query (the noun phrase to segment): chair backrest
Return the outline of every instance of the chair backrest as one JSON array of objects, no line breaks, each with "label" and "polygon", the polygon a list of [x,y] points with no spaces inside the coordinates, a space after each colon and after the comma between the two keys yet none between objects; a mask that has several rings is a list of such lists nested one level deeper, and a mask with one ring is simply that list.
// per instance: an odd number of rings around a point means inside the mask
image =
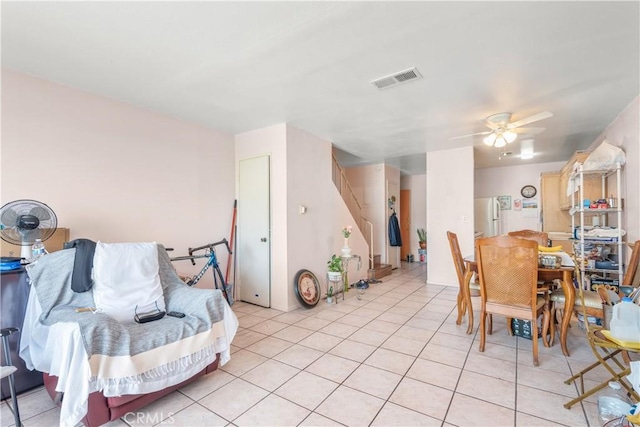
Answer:
[{"label": "chair backrest", "polygon": [[534,241],[510,236],[498,236],[476,240],[476,256],[480,281],[481,297],[484,302],[520,307],[530,307],[534,308],[537,296],[538,260],[538,243]]},{"label": "chair backrest", "polygon": [[636,277],[640,277],[637,274],[639,265],[640,257],[640,240],[634,241],[634,243],[630,260],[625,273],[624,277],[622,281],[622,285],[629,286],[633,286],[638,287],[639,283],[635,282]]},{"label": "chair backrest", "polygon": [[456,270],[457,275],[459,284],[460,287],[464,286],[464,280],[465,270],[463,257],[461,253],[457,237],[455,233],[447,231],[447,236],[449,241],[451,252]]},{"label": "chair backrest", "polygon": [[548,246],[548,233],[525,229],[526,230],[520,230],[507,233],[509,236],[516,237],[524,239],[537,241],[539,245],[544,247]]}]

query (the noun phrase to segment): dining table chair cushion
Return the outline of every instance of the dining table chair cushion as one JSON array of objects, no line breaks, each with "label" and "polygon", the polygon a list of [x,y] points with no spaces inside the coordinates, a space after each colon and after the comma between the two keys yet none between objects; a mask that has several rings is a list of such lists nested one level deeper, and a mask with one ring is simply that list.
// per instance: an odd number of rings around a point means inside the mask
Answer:
[{"label": "dining table chair cushion", "polygon": [[[539,310],[543,308],[545,304],[545,300],[544,296],[540,295],[537,297],[536,304],[536,310]],[[502,304],[496,303],[488,303],[490,305],[495,306],[499,306]]]},{"label": "dining table chair cushion", "polygon": [[[602,300],[597,292],[589,291],[584,291],[584,296],[585,306],[589,308],[600,309],[602,308]],[[561,289],[558,289],[551,292],[550,300],[560,306],[564,305],[565,301],[565,295]],[[576,298],[575,305],[580,307],[581,303],[580,300]]]}]

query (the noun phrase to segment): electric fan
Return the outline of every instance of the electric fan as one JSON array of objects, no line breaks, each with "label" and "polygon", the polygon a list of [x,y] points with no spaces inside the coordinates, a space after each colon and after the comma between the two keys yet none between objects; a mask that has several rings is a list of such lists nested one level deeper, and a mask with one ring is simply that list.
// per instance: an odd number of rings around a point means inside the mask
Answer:
[{"label": "electric fan", "polygon": [[31,255],[31,245],[38,239],[44,241],[53,235],[57,227],[57,219],[55,214],[49,206],[39,201],[25,199],[9,202],[0,208],[0,238],[5,241],[12,244],[22,246],[21,251],[21,258],[28,259]]}]

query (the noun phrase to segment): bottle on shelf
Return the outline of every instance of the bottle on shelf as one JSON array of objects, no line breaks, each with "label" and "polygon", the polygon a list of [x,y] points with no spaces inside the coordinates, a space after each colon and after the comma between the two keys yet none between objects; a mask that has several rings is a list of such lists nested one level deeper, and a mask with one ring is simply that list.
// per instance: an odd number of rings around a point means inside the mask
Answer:
[{"label": "bottle on shelf", "polygon": [[601,426],[605,425],[610,426],[624,425],[622,423],[618,424],[612,424],[609,422],[616,419],[620,419],[624,416],[628,414],[631,408],[631,402],[627,396],[622,390],[621,385],[615,381],[610,381],[607,388],[604,389],[598,396],[597,401],[599,421]]},{"label": "bottle on shelf", "polygon": [[47,253],[44,244],[41,239],[36,239],[33,245],[32,244],[31,253],[32,255],[30,259],[30,263],[35,263],[42,256]]}]

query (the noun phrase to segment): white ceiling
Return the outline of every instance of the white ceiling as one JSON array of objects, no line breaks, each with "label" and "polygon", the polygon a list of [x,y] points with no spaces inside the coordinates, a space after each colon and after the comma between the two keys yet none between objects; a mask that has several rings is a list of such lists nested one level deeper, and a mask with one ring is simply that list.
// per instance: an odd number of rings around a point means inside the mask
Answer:
[{"label": "white ceiling", "polygon": [[[622,109],[640,94],[640,2],[612,2],[243,2],[2,2],[2,66],[233,134],[285,122],[333,142],[342,152],[339,159],[345,166],[386,161],[408,174],[425,173],[425,152],[476,145],[476,168],[524,163],[515,156],[498,160],[498,149],[483,147],[480,136],[449,141],[455,136],[484,131],[484,119],[493,113],[512,112],[515,120],[546,110],[555,116],[532,125],[545,127],[547,131],[534,136],[535,162],[566,160],[574,150],[588,147]],[[380,91],[369,81],[416,66],[424,78]],[[506,148],[519,155],[521,137]]]}]

